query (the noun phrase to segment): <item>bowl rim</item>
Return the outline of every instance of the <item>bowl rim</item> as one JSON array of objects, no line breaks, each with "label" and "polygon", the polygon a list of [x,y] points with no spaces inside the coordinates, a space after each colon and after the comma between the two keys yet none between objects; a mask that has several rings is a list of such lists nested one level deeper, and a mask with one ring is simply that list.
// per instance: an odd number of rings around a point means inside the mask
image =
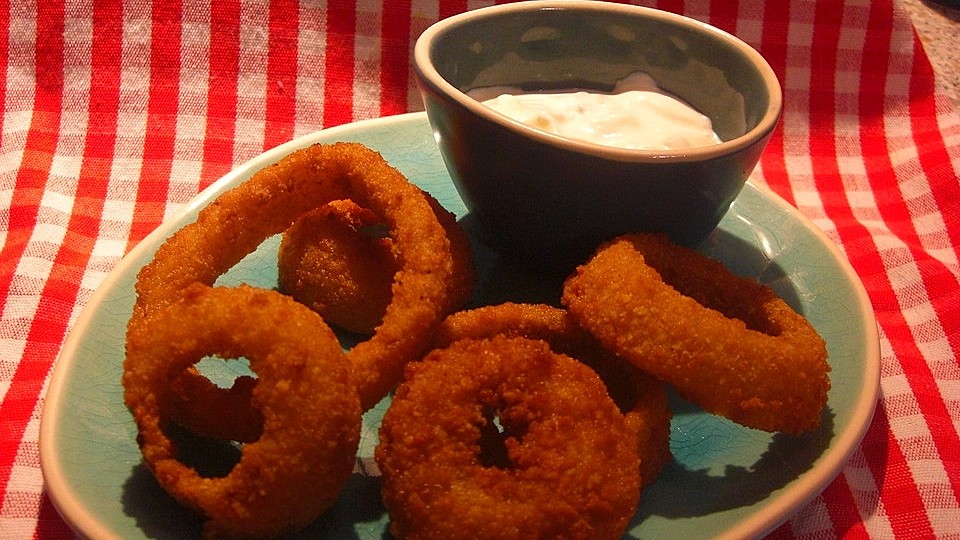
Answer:
[{"label": "bowl rim", "polygon": [[[542,144],[580,153],[623,162],[668,163],[695,162],[719,158],[745,150],[769,137],[779,122],[783,106],[783,91],[777,75],[763,56],[754,48],[736,36],[699,20],[660,9],[598,0],[530,0],[521,2],[488,6],[460,13],[433,23],[417,38],[414,48],[414,71],[420,85],[425,84],[450,97],[458,104],[480,117]],[[478,19],[517,12],[561,10],[615,13],[646,17],[708,33],[731,45],[755,65],[768,92],[769,100],[766,112],[755,126],[742,135],[715,145],[675,150],[648,150],[619,148],[569,138],[537,129],[494,110],[463,92],[442,77],[429,58],[437,38],[457,27]]]}]

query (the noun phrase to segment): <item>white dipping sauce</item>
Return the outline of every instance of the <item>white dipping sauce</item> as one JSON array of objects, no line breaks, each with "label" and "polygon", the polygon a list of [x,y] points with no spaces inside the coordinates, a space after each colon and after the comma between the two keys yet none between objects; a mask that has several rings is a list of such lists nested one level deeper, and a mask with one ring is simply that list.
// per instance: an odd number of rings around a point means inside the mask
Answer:
[{"label": "white dipping sauce", "polygon": [[[602,145],[631,149],[652,150],[675,150],[707,146],[720,143],[720,139],[713,130],[711,120],[684,102],[660,90],[654,81],[647,74],[635,74],[621,81],[611,94],[582,91],[527,94],[512,92],[507,89],[482,89],[471,94],[493,109],[515,120],[556,135]],[[501,94],[491,99],[483,99],[492,92]]]}]

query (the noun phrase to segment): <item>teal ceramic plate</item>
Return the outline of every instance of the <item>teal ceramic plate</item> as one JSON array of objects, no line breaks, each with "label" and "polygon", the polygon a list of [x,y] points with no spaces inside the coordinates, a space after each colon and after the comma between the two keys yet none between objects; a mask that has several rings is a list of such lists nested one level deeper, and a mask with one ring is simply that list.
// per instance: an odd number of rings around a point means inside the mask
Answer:
[{"label": "teal ceramic plate", "polygon": [[[840,252],[808,221],[771,192],[749,183],[703,250],[742,274],[770,285],[813,323],[828,343],[833,383],[821,430],[797,438],[745,429],[675,399],[671,445],[676,458],[644,495],[626,535],[639,538],[751,537],[770,531],[827,486],[861,440],[876,406],[879,374],[878,336],[872,309],[860,281]],[[197,537],[200,522],[161,491],[141,463],[133,420],[122,404],[121,374],[125,327],[133,305],[135,276],[166,236],[194,219],[197,211],[223,192],[291,151],[314,142],[357,141],[370,146],[460,217],[468,232],[472,225],[445,169],[424,114],[418,113],[352,124],[315,133],[270,151],[236,169],[199,195],[180,214],[155,231],[122,260],[90,300],[68,336],[50,382],[41,424],[40,451],[47,492],[68,523],[86,537],[124,539]],[[355,475],[335,506],[304,533],[304,537],[369,539],[387,536],[388,519],[379,499],[379,483],[372,457],[379,417],[387,402],[367,413]],[[508,265],[478,244],[477,253],[481,276],[476,302],[549,300],[556,284]],[[276,237],[220,278],[222,283],[243,282],[265,287],[275,286]]]}]

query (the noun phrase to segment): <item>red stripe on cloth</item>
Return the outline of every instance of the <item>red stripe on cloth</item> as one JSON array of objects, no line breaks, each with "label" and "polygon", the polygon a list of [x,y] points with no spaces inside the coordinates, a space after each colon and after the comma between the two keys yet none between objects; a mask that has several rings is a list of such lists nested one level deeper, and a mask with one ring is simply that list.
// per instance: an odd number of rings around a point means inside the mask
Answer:
[{"label": "red stripe on cloth", "polygon": [[179,0],[152,3],[152,25],[150,47],[150,76],[148,93],[147,116],[143,153],[143,164],[137,184],[137,192],[131,228],[126,249],[131,249],[162,222],[167,201],[172,163],[174,158],[179,96],[181,29],[181,6]]},{"label": "red stripe on cloth", "polygon": [[[910,95],[927,95],[927,99],[910,99],[911,134],[918,153],[918,158],[936,204],[936,208],[943,222],[949,241],[941,244],[949,244],[955,252],[960,244],[960,185],[957,181],[960,172],[954,169],[941,132],[938,128],[936,104],[933,98],[935,77],[929,60],[919,53],[913,64],[910,83]],[[946,279],[944,284],[927,287],[933,297],[934,306],[941,321],[957,321],[956,310],[960,309],[956,296],[942,293],[959,290],[955,275],[944,268],[938,275]],[[948,332],[947,337],[955,357],[960,351],[960,332]],[[921,46],[914,35],[915,50],[922,51]],[[954,477],[954,488],[956,492],[959,479]],[[948,303],[941,303],[941,299]]]},{"label": "red stripe on cloth", "polygon": [[662,10],[671,12],[679,14],[685,14],[686,8],[684,0],[660,0],[656,2],[655,7]]},{"label": "red stripe on cloth", "polygon": [[324,108],[323,123],[325,127],[347,123],[353,120],[354,51],[354,37],[356,25],[356,8],[354,0],[335,0],[328,3],[326,31],[326,45],[324,87]]},{"label": "red stripe on cloth", "polygon": [[[910,100],[911,134],[917,149],[919,161],[930,184],[930,191],[936,199],[937,206],[945,223],[950,246],[960,246],[960,185],[957,181],[960,172],[954,169],[945,146],[943,135],[938,128],[936,105],[933,99]],[[934,92],[934,75],[928,59],[918,54],[911,75],[911,95],[931,96]],[[958,350],[958,343],[953,342],[954,350]]]},{"label": "red stripe on cloth", "polygon": [[76,535],[59,514],[49,497],[44,495],[41,500],[39,509],[37,527],[34,533],[34,538],[37,539],[49,540],[61,538],[66,539],[75,539]]},{"label": "red stripe on cloth", "polygon": [[[763,24],[758,52],[765,58],[776,74],[781,84],[786,80],[786,69],[788,54],[787,39],[790,16],[789,2],[764,2]],[[784,120],[781,119],[761,157],[761,165],[765,183],[791,205],[796,206],[796,201],[788,175],[784,142]]]},{"label": "red stripe on cloth", "polygon": [[[6,0],[0,0],[0,58],[6,59],[9,65],[10,53],[9,43],[10,35],[10,3]],[[0,76],[0,104],[6,104],[7,100],[7,76]],[[0,147],[2,147],[4,134],[8,131],[4,126],[4,129],[0,129]],[[4,125],[2,120],[0,119],[0,126]]]},{"label": "red stripe on cloth", "polygon": [[468,10],[468,4],[466,0],[440,0],[438,8],[438,19],[443,19]]},{"label": "red stripe on cloth", "polygon": [[49,173],[56,145],[56,134],[59,128],[60,120],[59,111],[48,111],[40,110],[55,101],[60,101],[60,95],[39,97],[36,101],[30,128],[27,133],[21,164],[17,172],[8,213],[8,229],[4,245],[0,251],[0,292],[6,299],[17,266],[35,228],[40,201],[43,195],[46,179]]},{"label": "red stripe on cloth", "polygon": [[[932,538],[934,535],[919,488],[913,478],[907,454],[899,441],[894,438],[889,421],[896,413],[887,406],[899,399],[895,396],[887,396],[879,402],[871,424],[861,444],[870,472],[878,485],[880,499],[895,537],[902,538]],[[908,324],[904,319],[891,283],[887,280],[883,271],[869,274],[859,271],[876,310],[877,324],[883,328],[896,358],[919,358]],[[874,250],[851,251],[850,262],[855,268],[882,267],[883,263],[878,253]],[[912,369],[903,365],[904,379],[909,380],[915,376]],[[896,374],[896,367],[889,367],[884,370],[888,375]],[[911,387],[912,393],[904,398],[913,402],[915,389]],[[909,446],[913,446],[915,441],[902,441]]]},{"label": "red stripe on cloth", "polygon": [[791,205],[797,206],[787,172],[782,124],[775,129],[766,148],[761,156],[760,165],[763,172],[763,180],[766,185]]},{"label": "red stripe on cloth", "polygon": [[206,123],[200,184],[200,189],[204,188],[230,170],[233,164],[237,113],[237,91],[239,68],[240,32],[240,0],[213,0],[211,4],[210,17],[210,32],[209,65]]},{"label": "red stripe on cloth", "polygon": [[[891,472],[895,470],[906,471],[908,466],[904,456],[899,447],[890,436],[891,430],[888,420],[889,416],[884,404],[884,400],[880,399],[871,422],[860,445],[864,460],[879,490],[884,489],[882,483],[888,479]],[[899,508],[891,508],[887,507],[886,512],[899,512]],[[916,493],[912,493],[909,498],[914,501],[918,497]],[[878,510],[873,508],[865,508],[864,513]],[[921,528],[917,534],[923,534],[925,529]],[[875,505],[876,501],[864,501]]]},{"label": "red stripe on cloth", "polygon": [[731,34],[736,35],[737,24],[739,19],[739,2],[726,0],[710,0],[709,5],[710,14],[708,23]]},{"label": "red stripe on cloth", "polygon": [[[7,298],[16,269],[36,226],[38,211],[56,149],[61,120],[63,77],[63,35],[65,30],[63,2],[57,1],[38,4],[36,39],[34,52],[36,71],[33,91],[34,99],[30,126],[26,135],[21,163],[16,175],[8,216],[6,241],[0,250],[0,296]],[[5,485],[6,479],[0,478]]]},{"label": "red stripe on cloth", "polygon": [[412,60],[410,56],[411,24],[411,4],[409,0],[384,1],[381,21],[380,102],[380,116],[386,116],[406,112],[408,107],[409,67]]},{"label": "red stripe on cloth", "polygon": [[[939,321],[960,321],[957,291],[960,286],[955,275],[940,261],[927,254],[915,225],[918,216],[913,215],[895,173],[883,127],[884,100],[871,89],[885,89],[890,60],[879,55],[864,55],[861,74],[860,117],[879,119],[872,124],[861,122],[864,157],[870,168],[870,179],[879,212],[889,230],[902,241],[916,265],[923,287],[922,297],[927,298]],[[960,193],[940,131],[929,132],[929,126],[937,126],[934,100],[933,73],[928,60],[921,54],[914,54],[910,91],[910,110],[912,135],[926,179],[931,185],[930,193],[943,195],[937,204],[953,246],[958,245],[957,205]],[[947,462],[960,455],[960,440],[938,384],[937,377],[924,359],[909,321],[903,318],[904,303],[893,295],[888,301],[891,326],[884,326],[927,425],[939,458]],[[865,41],[873,44],[888,43],[892,30],[892,21],[886,12],[872,5]],[[953,497],[952,507],[960,503],[960,467],[945,467]],[[960,351],[960,334],[941,327],[939,333],[945,336],[954,352]],[[915,36],[914,51],[922,51],[921,47]]]},{"label": "red stripe on cloth", "polygon": [[[851,247],[859,241],[864,243],[871,238],[869,233],[852,212],[839,168],[838,159],[836,113],[842,97],[836,85],[837,57],[840,35],[838,9],[836,5],[820,2],[815,7],[810,59],[811,66],[810,85],[810,150],[813,179],[823,204],[825,214],[834,223],[841,242],[847,249],[848,254],[852,253]],[[872,241],[864,250],[866,255],[860,257],[858,270],[861,275],[882,274],[883,264]],[[850,514],[856,514],[858,510],[851,501],[831,498],[827,508],[832,524],[844,523]],[[922,509],[922,502],[918,496],[913,496],[909,502]],[[864,258],[870,263],[864,265]]]},{"label": "red stripe on cloth", "polygon": [[[911,478],[911,468],[903,448],[894,438],[889,436],[890,427],[886,420],[888,416],[885,401],[880,401],[874,419],[874,425],[881,421],[883,429],[875,438],[875,443],[865,447],[865,453],[874,476],[883,483],[879,486],[880,498],[895,538],[936,538],[932,528],[917,485]],[[875,431],[881,431],[872,427],[868,437]],[[865,440],[864,445],[870,444]]]},{"label": "red stripe on cloth", "polygon": [[35,55],[36,77],[34,87],[34,99],[31,123],[26,135],[22,160],[16,175],[8,216],[8,232],[5,243],[0,251],[0,293],[6,299],[17,266],[35,227],[39,207],[56,148],[61,119],[63,75],[63,54],[64,8],[62,2],[39,4]]},{"label": "red stripe on cloth", "polygon": [[267,82],[265,117],[264,149],[270,149],[293,138],[296,112],[299,9],[299,3],[294,0],[274,0],[270,2],[269,17],[269,34],[266,78]]},{"label": "red stripe on cloth", "polygon": [[846,477],[842,473],[823,490],[822,497],[830,517],[832,528],[838,537],[853,538],[857,536],[866,538],[868,536],[863,529],[863,523],[857,509],[856,501]]},{"label": "red stripe on cloth", "polygon": [[[119,3],[97,3],[93,8],[93,22],[91,40],[91,72],[98,74],[90,80],[90,89],[88,129],[75,197],[64,240],[53,260],[49,277],[45,280],[36,314],[28,331],[26,346],[2,405],[3,429],[6,436],[0,451],[0,499],[4,500],[8,488],[9,476],[27,425],[36,408],[40,391],[59,350],[76,301],[85,268],[99,233],[99,228],[110,169],[110,158],[115,141],[119,100],[122,26],[115,23],[123,18]],[[37,65],[48,62],[45,82],[58,81],[60,85],[49,89],[51,93],[62,90],[64,67],[63,58],[64,10],[61,4],[44,4],[37,18],[46,23],[37,36],[39,47]]]}]

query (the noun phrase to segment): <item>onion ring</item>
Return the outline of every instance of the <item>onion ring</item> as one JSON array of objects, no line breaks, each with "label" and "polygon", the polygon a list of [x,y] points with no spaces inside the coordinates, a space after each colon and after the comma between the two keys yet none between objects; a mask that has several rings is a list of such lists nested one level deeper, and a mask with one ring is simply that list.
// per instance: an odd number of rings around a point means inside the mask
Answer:
[{"label": "onion ring", "polygon": [[[374,334],[391,299],[391,288],[398,265],[391,249],[393,244],[389,236],[383,236],[383,223],[374,213],[349,200],[332,202],[301,216],[283,235],[278,255],[279,289],[322,314],[328,323],[361,335]],[[470,241],[452,213],[447,211],[433,196],[423,193],[450,241],[453,270],[452,276],[448,283],[450,303],[444,313],[450,313],[463,306],[472,294],[477,278]]]},{"label": "onion ring", "polygon": [[196,221],[179,230],[159,247],[153,260],[140,271],[136,284],[137,298],[127,331],[139,325],[159,310],[181,297],[183,289],[195,281],[209,285],[269,237],[284,232],[299,215],[334,200],[349,199],[381,216],[393,241],[400,269],[394,278],[391,303],[373,337],[353,347],[348,354],[364,410],[374,406],[402,376],[403,366],[422,352],[450,304],[450,283],[455,271],[450,241],[424,194],[377,153],[358,143],[338,143],[329,145],[314,145],[294,152],[254,174],[249,180],[227,191],[200,211]]},{"label": "onion ring", "polygon": [[[361,408],[351,380],[349,367],[334,334],[313,311],[276,292],[243,286],[238,288],[208,287],[197,284],[187,288],[179,300],[129,330],[123,380],[125,403],[135,417],[139,433],[138,441],[144,460],[162,487],[180,502],[208,517],[203,529],[206,537],[270,537],[297,530],[314,520],[336,499],[350,475],[359,438]],[[263,415],[262,433],[258,439],[242,446],[240,460],[224,478],[205,478],[177,459],[178,450],[164,430],[171,402],[171,386],[180,373],[205,356],[225,358],[246,357],[258,378],[250,399]]]},{"label": "onion ring", "polygon": [[368,232],[378,224],[374,214],[348,200],[333,202],[303,214],[283,234],[278,253],[278,285],[280,290],[319,313],[331,325],[359,334],[372,334],[380,323],[391,299],[391,286],[398,267],[391,251],[391,240],[381,235]]},{"label": "onion ring", "polygon": [[818,427],[830,385],[825,343],[810,323],[764,285],[732,274],[724,265],[693,250],[673,244],[662,235],[634,234],[621,237],[601,246],[587,263],[580,266],[564,285],[562,302],[573,316],[605,346],[643,370],[673,385],[679,394],[707,410],[752,428],[798,434]]},{"label": "onion ring", "polygon": [[545,340],[554,351],[573,357],[592,368],[606,385],[608,393],[625,417],[628,425],[637,438],[637,445],[641,463],[641,487],[649,486],[672,457],[669,442],[672,413],[669,408],[665,388],[658,380],[609,353],[563,309],[545,304],[526,304],[507,302],[502,304],[485,306],[452,314],[441,323],[434,341],[434,347],[443,348],[462,339],[482,339],[500,335]]},{"label": "onion ring", "polygon": [[[391,532],[401,538],[620,538],[634,512],[639,496],[639,457],[627,424],[596,374],[585,365],[553,351],[543,341],[496,336],[488,340],[459,340],[445,349],[433,350],[420,362],[411,363],[384,416],[375,457],[383,475],[382,497],[391,517]],[[484,465],[479,442],[483,427],[498,419],[504,430],[508,466]]]}]

